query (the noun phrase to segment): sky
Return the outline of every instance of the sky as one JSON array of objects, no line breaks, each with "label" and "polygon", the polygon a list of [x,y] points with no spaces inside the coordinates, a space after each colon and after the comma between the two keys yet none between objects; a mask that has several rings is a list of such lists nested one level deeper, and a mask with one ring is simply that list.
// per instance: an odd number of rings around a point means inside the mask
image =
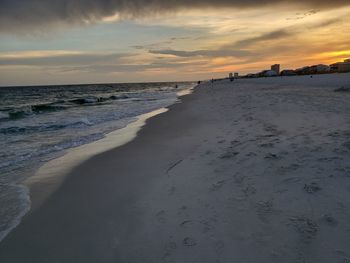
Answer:
[{"label": "sky", "polygon": [[178,0],[0,0],[0,86],[95,83],[138,82],[199,80],[229,76],[230,71],[244,74],[268,69],[272,64],[279,63],[283,69],[291,69],[314,64],[329,64],[350,58],[350,0],[214,0],[196,0],[190,1]]}]

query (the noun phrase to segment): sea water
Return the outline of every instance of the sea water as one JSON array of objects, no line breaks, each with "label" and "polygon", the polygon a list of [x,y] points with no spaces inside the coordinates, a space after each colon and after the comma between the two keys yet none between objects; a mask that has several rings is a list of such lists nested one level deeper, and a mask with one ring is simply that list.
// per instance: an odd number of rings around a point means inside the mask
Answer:
[{"label": "sea water", "polygon": [[0,87],[0,241],[15,226],[19,223],[21,217],[29,210],[30,200],[27,188],[20,183],[34,174],[34,170],[46,162],[63,154],[67,149],[89,143],[100,139],[110,132],[124,127],[139,115],[173,104],[177,99],[178,92],[193,87],[193,83],[140,83],[136,84],[107,84],[85,85],[57,86]]}]

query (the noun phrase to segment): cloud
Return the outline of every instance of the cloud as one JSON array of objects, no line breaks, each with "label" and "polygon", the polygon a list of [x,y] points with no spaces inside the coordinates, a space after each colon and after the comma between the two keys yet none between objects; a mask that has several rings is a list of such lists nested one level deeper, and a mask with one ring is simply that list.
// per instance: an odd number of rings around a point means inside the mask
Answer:
[{"label": "cloud", "polygon": [[296,13],[294,17],[289,17],[285,19],[288,20],[301,20],[306,18],[310,16],[312,16],[318,13],[319,13],[320,10],[316,10],[312,9],[312,10],[302,13]]},{"label": "cloud", "polygon": [[265,6],[281,5],[285,4],[315,8],[334,8],[350,5],[349,0],[335,0],[331,1],[327,0],[293,0],[224,0],[194,0],[190,1],[186,0],[151,0],[79,0],[0,0],[0,32],[25,31],[37,29],[43,29],[56,24],[87,24],[99,21],[104,18],[113,16],[121,19],[151,16],[155,14],[162,14],[171,12],[175,12],[182,9],[209,8],[249,8]]},{"label": "cloud", "polygon": [[194,61],[188,63],[183,61],[179,61],[175,62],[169,61],[156,61],[149,63],[131,64],[127,63],[105,64],[95,65],[65,66],[55,67],[54,69],[61,72],[84,72],[108,74],[109,73],[117,73],[144,72],[148,70],[162,70],[177,69],[187,67],[195,67],[202,66],[204,62],[192,62]]},{"label": "cloud", "polygon": [[24,67],[27,69],[31,69],[38,68],[47,71],[70,73],[77,73],[77,72],[106,74],[111,73],[121,73],[140,72],[157,69],[172,69],[179,68],[189,65],[187,64],[199,66],[203,63],[189,62],[180,59],[170,58],[166,59],[162,58],[151,61],[144,60],[146,61],[138,60],[136,64],[133,59],[138,54],[130,53],[84,53],[77,51],[69,51],[53,50],[51,51],[34,51],[14,52],[10,53],[4,52],[0,52],[0,66],[1,70],[17,67]]},{"label": "cloud", "polygon": [[240,40],[232,44],[232,48],[246,48],[252,45],[257,44],[261,42],[267,41],[271,41],[285,39],[297,35],[306,30],[323,28],[332,25],[337,24],[343,21],[343,20],[340,16],[340,18],[331,19],[315,23],[303,25],[304,26],[293,26],[285,28],[279,29],[269,32],[260,35],[255,37],[252,37]]},{"label": "cloud", "polygon": [[243,50],[231,50],[227,49],[211,50],[202,50],[188,51],[178,50],[168,49],[164,49],[162,50],[150,50],[149,52],[153,54],[169,55],[173,55],[179,57],[194,57],[198,56],[211,57],[224,57],[228,56],[233,57],[243,57],[251,55],[251,53],[247,51]]},{"label": "cloud", "polygon": [[[149,50],[149,53],[163,55],[171,55],[184,58],[195,57],[205,57],[209,58],[226,57],[244,58],[248,61],[258,59],[259,55],[259,51],[263,50],[266,56],[269,48],[268,46],[264,47],[257,46],[259,43],[269,41],[276,42],[276,40],[286,40],[299,34],[306,31],[322,28],[339,23],[343,21],[342,17],[339,18],[326,20],[319,22],[300,26],[293,26],[275,30],[261,34],[260,35],[243,39],[230,43],[216,47],[216,49],[208,50],[198,50],[190,51],[170,49],[153,49]],[[281,47],[284,51],[288,44],[284,41]],[[272,53],[273,54],[279,46],[274,43]],[[251,51],[251,47],[255,45],[254,51]],[[294,41],[290,42],[294,44]]]},{"label": "cloud", "polygon": [[194,57],[198,56],[209,57],[230,57],[243,58],[255,56],[254,52],[246,50],[249,46],[265,41],[271,41],[279,39],[284,39],[291,36],[297,34],[291,30],[289,31],[286,29],[279,29],[274,31],[268,32],[255,37],[246,38],[235,42],[217,47],[217,49],[209,50],[201,50],[189,51],[169,49],[161,49],[159,50],[155,49],[149,50],[149,53],[156,54],[167,55],[171,55],[179,57]]},{"label": "cloud", "polygon": [[311,28],[315,29],[319,28],[323,28],[331,25],[337,24],[343,22],[343,17],[338,17],[340,18],[336,18],[327,20],[314,24],[308,27]]},{"label": "cloud", "polygon": [[81,53],[68,52],[66,53],[56,52],[47,52],[43,51],[41,55],[40,52],[32,53],[34,52],[29,52],[29,54],[23,54],[22,52],[18,52],[18,54],[0,54],[0,66],[50,66],[71,65],[94,64],[110,62],[117,62],[122,58],[127,57],[132,55],[128,54],[111,53],[105,54]]},{"label": "cloud", "polygon": [[289,32],[285,29],[280,29],[278,30],[277,30],[260,35],[260,36],[248,38],[238,41],[234,44],[234,47],[246,47],[252,44],[255,44],[259,42],[266,41],[275,40],[285,38],[293,35],[295,33]]}]

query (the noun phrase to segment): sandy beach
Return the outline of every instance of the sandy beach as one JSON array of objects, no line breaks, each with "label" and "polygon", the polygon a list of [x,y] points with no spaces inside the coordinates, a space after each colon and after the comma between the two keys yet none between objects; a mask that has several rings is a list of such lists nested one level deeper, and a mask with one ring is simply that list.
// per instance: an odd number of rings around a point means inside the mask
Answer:
[{"label": "sandy beach", "polygon": [[67,263],[112,262],[145,263],[168,262],[219,263],[242,262],[246,263],[299,262],[337,263],[350,261],[350,92],[333,92],[337,88],[350,85],[350,74],[325,75],[236,80],[232,82],[226,80],[202,84],[196,87],[194,93],[181,98],[182,102],[170,106],[168,111],[149,119],[134,140],[122,146],[94,156],[69,172],[64,181],[39,207],[34,205],[48,185],[38,182],[31,188],[33,208],[22,221],[0,244],[0,263]]}]

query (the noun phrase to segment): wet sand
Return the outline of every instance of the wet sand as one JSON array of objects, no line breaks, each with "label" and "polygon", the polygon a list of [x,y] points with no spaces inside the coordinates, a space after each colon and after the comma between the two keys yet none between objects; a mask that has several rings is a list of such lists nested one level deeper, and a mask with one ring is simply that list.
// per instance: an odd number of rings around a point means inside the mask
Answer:
[{"label": "wet sand", "polygon": [[[51,262],[153,262],[292,262],[350,262],[350,93],[333,91],[337,88],[350,84],[350,73],[309,77],[293,77],[214,82],[200,85],[194,93],[183,98],[182,103],[171,106],[169,111],[151,118],[133,141],[115,149],[94,156],[71,171],[60,187],[41,204],[24,217],[21,224],[0,243],[0,262]],[[32,190],[34,202],[38,197],[34,194],[45,190],[46,184],[37,182]]]}]

